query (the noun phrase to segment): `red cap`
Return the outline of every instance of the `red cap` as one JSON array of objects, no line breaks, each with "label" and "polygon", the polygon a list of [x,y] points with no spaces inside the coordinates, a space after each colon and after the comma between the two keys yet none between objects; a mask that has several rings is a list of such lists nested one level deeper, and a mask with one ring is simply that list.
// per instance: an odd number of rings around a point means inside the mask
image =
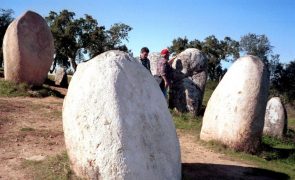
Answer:
[{"label": "red cap", "polygon": [[161,51],[161,55],[167,55],[169,52],[170,51],[166,48]]}]

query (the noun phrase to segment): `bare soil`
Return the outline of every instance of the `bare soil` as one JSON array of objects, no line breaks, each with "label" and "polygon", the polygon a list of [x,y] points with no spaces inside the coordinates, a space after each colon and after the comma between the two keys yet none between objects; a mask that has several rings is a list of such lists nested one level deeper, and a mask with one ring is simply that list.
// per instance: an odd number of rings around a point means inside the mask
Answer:
[{"label": "bare soil", "polygon": [[[57,155],[65,151],[61,116],[63,99],[54,97],[40,98],[31,98],[25,97],[8,98],[0,97],[0,179],[32,179],[32,173],[22,166],[22,162],[27,159],[32,160],[41,160],[47,157]],[[270,179],[272,175],[270,172],[256,168],[251,165],[237,161],[218,153],[212,151],[204,147],[198,142],[196,137],[191,134],[182,131],[178,131],[181,148],[181,153],[183,165],[183,179]],[[62,93],[67,93],[63,88]]]},{"label": "bare soil", "polygon": [[18,97],[16,98],[0,98],[0,174],[0,179],[30,179],[30,174],[21,166],[23,161],[26,159],[40,159],[59,154],[65,150],[61,117],[62,105],[62,99],[51,97],[41,99],[35,98],[22,98]]}]

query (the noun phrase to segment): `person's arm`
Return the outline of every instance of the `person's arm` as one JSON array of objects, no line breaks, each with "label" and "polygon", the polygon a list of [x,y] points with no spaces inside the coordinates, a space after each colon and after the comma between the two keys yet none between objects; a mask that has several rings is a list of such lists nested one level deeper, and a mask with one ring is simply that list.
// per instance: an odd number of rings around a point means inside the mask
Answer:
[{"label": "person's arm", "polygon": [[171,67],[173,63],[176,58],[176,56],[175,56],[171,58],[168,62],[168,63]]}]

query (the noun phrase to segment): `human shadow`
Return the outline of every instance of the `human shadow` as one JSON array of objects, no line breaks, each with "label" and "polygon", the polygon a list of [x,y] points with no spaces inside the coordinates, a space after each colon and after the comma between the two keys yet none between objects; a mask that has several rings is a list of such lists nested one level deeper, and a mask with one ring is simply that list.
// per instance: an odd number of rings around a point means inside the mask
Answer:
[{"label": "human shadow", "polygon": [[49,87],[41,86],[32,86],[31,89],[32,90],[31,95],[32,97],[36,97],[38,98],[52,96],[60,98],[64,98],[66,96],[62,94],[58,91]]},{"label": "human shadow", "polygon": [[264,169],[260,168],[231,165],[218,164],[196,163],[182,163],[182,179],[186,180],[203,179],[209,180],[220,179],[231,179],[229,180],[238,179],[269,180],[276,179],[285,180],[291,178],[286,174],[282,173]]}]

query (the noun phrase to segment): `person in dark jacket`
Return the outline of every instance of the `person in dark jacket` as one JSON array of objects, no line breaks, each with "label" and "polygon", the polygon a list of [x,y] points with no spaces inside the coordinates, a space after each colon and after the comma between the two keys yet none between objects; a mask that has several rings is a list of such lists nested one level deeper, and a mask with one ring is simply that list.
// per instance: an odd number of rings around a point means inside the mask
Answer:
[{"label": "person in dark jacket", "polygon": [[143,47],[140,52],[140,61],[144,67],[150,71],[151,73],[150,66],[150,60],[148,59],[149,49],[147,47]]}]

